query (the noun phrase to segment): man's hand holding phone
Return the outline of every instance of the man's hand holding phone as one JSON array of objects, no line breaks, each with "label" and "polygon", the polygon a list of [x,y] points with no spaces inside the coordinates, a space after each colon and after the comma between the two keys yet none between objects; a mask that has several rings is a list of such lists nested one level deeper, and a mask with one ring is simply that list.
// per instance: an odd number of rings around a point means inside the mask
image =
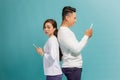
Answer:
[{"label": "man's hand holding phone", "polygon": [[93,24],[91,24],[89,29],[86,30],[85,35],[86,35],[90,38],[92,36],[93,30],[92,31]]}]

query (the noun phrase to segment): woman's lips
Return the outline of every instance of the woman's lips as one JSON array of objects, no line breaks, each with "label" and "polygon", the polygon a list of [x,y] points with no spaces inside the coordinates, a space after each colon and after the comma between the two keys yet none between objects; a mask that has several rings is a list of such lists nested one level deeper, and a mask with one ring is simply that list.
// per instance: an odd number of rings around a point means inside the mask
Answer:
[{"label": "woman's lips", "polygon": [[44,32],[47,34],[48,34],[48,32]]}]

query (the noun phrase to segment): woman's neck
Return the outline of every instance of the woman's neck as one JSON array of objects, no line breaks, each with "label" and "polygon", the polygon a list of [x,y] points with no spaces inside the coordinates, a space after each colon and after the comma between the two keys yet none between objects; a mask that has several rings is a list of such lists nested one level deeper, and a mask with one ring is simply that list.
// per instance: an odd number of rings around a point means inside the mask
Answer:
[{"label": "woman's neck", "polygon": [[49,38],[55,35],[52,35],[54,34],[48,36]]}]

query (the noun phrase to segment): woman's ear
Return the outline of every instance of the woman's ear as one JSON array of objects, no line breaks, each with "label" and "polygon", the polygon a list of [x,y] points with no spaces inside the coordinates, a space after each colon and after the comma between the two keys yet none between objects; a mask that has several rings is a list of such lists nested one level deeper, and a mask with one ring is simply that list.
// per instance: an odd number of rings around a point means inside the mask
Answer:
[{"label": "woman's ear", "polygon": [[54,32],[56,29],[57,28],[53,28]]}]

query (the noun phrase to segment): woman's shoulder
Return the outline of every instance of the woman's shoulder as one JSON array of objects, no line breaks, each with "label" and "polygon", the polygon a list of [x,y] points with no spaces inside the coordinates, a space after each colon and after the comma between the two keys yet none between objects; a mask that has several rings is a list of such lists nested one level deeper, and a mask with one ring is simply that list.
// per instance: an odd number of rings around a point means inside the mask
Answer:
[{"label": "woman's shoulder", "polygon": [[51,36],[48,40],[49,43],[53,43],[57,42],[57,40],[56,36]]},{"label": "woman's shoulder", "polygon": [[57,40],[56,35],[55,37],[54,35],[50,37],[49,40]]}]

